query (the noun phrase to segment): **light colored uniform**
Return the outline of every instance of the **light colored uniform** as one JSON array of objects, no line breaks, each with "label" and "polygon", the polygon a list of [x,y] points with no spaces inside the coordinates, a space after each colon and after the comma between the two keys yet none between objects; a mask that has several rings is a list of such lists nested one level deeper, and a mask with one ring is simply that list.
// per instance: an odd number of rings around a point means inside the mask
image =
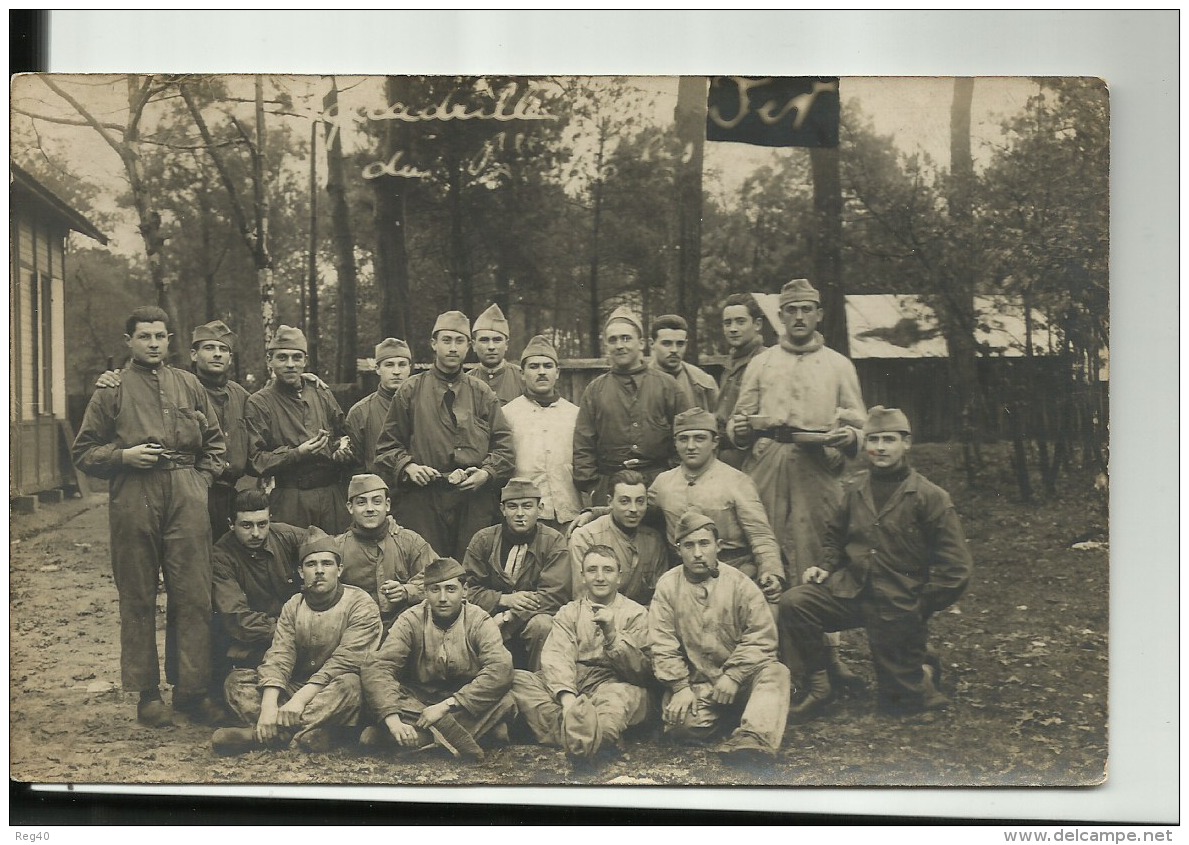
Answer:
[{"label": "light colored uniform", "polygon": [[[598,608],[587,597],[566,604],[557,614],[541,655],[541,669],[537,674],[517,669],[512,685],[517,707],[540,742],[566,749],[577,756],[593,756],[603,743],[615,743],[627,727],[641,723],[647,714],[647,693],[644,686],[652,678],[647,654],[648,636],[647,609],[617,593],[608,605],[617,632],[614,641],[609,645],[593,617]],[[565,720],[558,697],[566,691],[587,700],[574,705],[591,709],[588,720]]]},{"label": "light colored uniform", "polygon": [[574,530],[570,538],[573,593],[575,599],[585,597],[587,592],[581,573],[582,562],[585,552],[594,545],[606,545],[613,549],[621,567],[622,576],[620,593],[645,607],[651,600],[658,579],[669,568],[670,562],[663,538],[654,530],[643,525],[639,526],[634,535],[629,535],[616,524],[610,514],[605,514]]},{"label": "light colored uniform", "polygon": [[[698,699],[683,724],[670,728],[684,738],[697,739],[711,735],[726,712],[742,710],[737,733],[749,734],[775,753],[779,749],[787,720],[790,690],[789,670],[777,660],[777,628],[762,592],[746,575],[728,566],[719,566],[718,575],[697,584],[690,582],[680,566],[661,577],[649,610],[650,650],[654,676],[668,688],[665,703],[676,693],[691,686]],[[714,684],[724,674],[740,685],[734,705],[719,705],[708,698]]]},{"label": "light colored uniform", "polygon": [[713,377],[697,366],[683,361],[680,368],[676,374],[667,371],[652,358],[650,367],[654,370],[674,378],[690,407],[698,407],[713,412],[717,406],[719,399],[719,388]]},{"label": "light colored uniform", "polygon": [[571,522],[581,510],[579,494],[573,479],[573,437],[579,407],[561,397],[548,406],[543,406],[523,394],[504,405],[503,412],[511,429],[516,465],[516,477],[530,478],[541,492],[541,518],[555,522],[559,525]]}]

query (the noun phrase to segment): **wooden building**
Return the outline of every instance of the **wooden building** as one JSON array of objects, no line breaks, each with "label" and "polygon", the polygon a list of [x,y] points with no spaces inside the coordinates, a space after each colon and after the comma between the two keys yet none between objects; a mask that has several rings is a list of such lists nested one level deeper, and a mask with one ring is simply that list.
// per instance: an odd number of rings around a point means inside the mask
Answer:
[{"label": "wooden building", "polygon": [[15,163],[11,167],[10,190],[10,499],[33,496],[74,482],[64,428],[67,420],[65,315],[66,250],[69,232],[77,231],[106,245],[108,239],[87,219]]}]

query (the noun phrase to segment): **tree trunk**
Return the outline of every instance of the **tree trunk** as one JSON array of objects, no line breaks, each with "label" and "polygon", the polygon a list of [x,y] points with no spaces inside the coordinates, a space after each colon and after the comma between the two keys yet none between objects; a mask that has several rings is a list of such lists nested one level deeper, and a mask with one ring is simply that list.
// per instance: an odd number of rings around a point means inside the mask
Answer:
[{"label": "tree trunk", "polygon": [[842,249],[842,200],[839,149],[835,148],[810,148],[809,152],[813,179],[814,230],[812,239],[813,275],[812,282],[821,292],[824,315],[821,329],[827,345],[844,355],[850,356],[845,307],[845,291],[841,275]]},{"label": "tree trunk", "polygon": [[[354,381],[356,377],[356,359],[358,350],[357,305],[357,280],[354,253],[354,246],[346,195],[341,132],[328,132],[327,158],[328,166],[327,192],[330,199],[332,228],[336,254],[336,265],[339,289],[339,302],[337,326],[337,352],[335,379],[341,383]],[[338,93],[336,81],[332,76],[330,90],[325,101],[326,111],[333,114],[338,111]]]},{"label": "tree trunk", "polygon": [[[385,175],[373,180],[375,202],[373,219],[376,239],[376,273],[381,292],[380,327],[382,336],[395,336],[411,342],[412,332],[410,313],[410,286],[406,237],[405,190],[408,182],[405,178]],[[383,158],[386,162],[402,149],[403,131],[398,121],[385,121]],[[406,102],[407,77],[388,76],[385,85],[387,103]]]},{"label": "tree trunk", "polygon": [[599,289],[599,275],[601,210],[604,185],[602,175],[606,139],[605,131],[599,130],[595,180],[592,186],[593,212],[589,289],[588,353],[592,357],[598,357],[602,334],[601,315],[601,305]]},{"label": "tree trunk", "polygon": [[684,76],[679,78],[677,103],[675,110],[675,125],[682,152],[676,171],[677,189],[677,260],[675,309],[688,320],[689,328],[686,356],[690,361],[697,360],[698,344],[698,317],[702,301],[700,281],[702,204],[702,178],[707,102],[707,78],[698,76]]},{"label": "tree trunk", "polygon": [[462,200],[464,160],[460,156],[450,163],[448,187],[448,206],[450,217],[450,253],[456,284],[455,292],[456,300],[452,303],[452,307],[458,307],[471,319],[475,318],[473,281],[470,270],[469,256],[465,240]]},{"label": "tree trunk", "polygon": [[265,152],[265,135],[262,76],[256,75],[255,83],[256,142],[254,146],[252,159],[255,218],[255,233],[253,254],[261,300],[261,310],[265,343],[270,341],[276,329],[275,296],[271,256],[268,250],[269,202],[264,182]]},{"label": "tree trunk", "polygon": [[307,283],[305,302],[305,330],[308,338],[313,339],[309,346],[309,368],[317,373],[319,367],[318,352],[320,331],[319,320],[317,257],[318,234],[317,229],[317,198],[318,190],[316,174],[318,123],[312,120],[310,137],[309,188],[309,197],[310,213],[309,217]]}]

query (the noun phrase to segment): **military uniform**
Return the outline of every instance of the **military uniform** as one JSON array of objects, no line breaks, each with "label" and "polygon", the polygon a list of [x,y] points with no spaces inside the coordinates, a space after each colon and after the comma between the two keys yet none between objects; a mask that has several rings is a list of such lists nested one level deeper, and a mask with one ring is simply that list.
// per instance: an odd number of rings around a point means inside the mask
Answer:
[{"label": "military uniform", "polygon": [[[354,526],[336,538],[340,548],[343,565],[342,581],[365,590],[378,603],[386,630],[401,613],[425,598],[421,575],[425,567],[438,556],[427,542],[415,532],[401,526],[389,515],[386,523],[375,532],[367,532]],[[396,603],[390,602],[379,590],[380,584],[390,580],[395,580],[406,586],[407,597]]]},{"label": "military uniform", "polygon": [[[206,693],[210,670],[211,534],[208,508],[208,487],[224,470],[225,441],[207,394],[194,374],[165,365],[150,367],[134,362],[122,373],[120,386],[93,393],[71,451],[75,465],[86,474],[110,480],[109,514],[112,568],[119,599],[121,626],[121,677],[125,690],[156,691],[160,681],[156,636],[156,602],[159,572],[164,571],[168,597],[166,625],[166,679],[175,686],[175,698]],[[122,464],[123,449],[154,442],[168,449],[153,467],[139,470]]]},{"label": "military uniform", "polygon": [[[374,393],[360,400],[351,407],[346,416],[345,425],[346,434],[350,438],[353,450],[364,473],[376,474],[375,457],[377,443],[385,422],[395,391],[387,389],[381,385]],[[405,341],[394,338],[386,338],[375,346],[374,359],[377,367],[388,358],[403,357],[412,363],[412,352]]]},{"label": "military uniform", "polygon": [[605,514],[574,530],[570,538],[570,551],[573,593],[575,599],[586,597],[586,589],[580,572],[586,551],[594,545],[606,545],[613,549],[620,564],[622,576],[620,594],[646,607],[651,600],[658,580],[672,563],[664,540],[656,531],[644,525],[638,526],[634,533],[630,534],[617,525],[610,514]]},{"label": "military uniform", "polygon": [[659,365],[654,359],[650,364],[650,368],[674,379],[686,400],[688,407],[715,408],[719,400],[718,386],[712,377],[699,367],[683,361],[677,373],[671,373]]},{"label": "military uniform", "polygon": [[709,409],[713,408],[717,422],[720,439],[718,456],[721,461],[734,468],[741,469],[748,454],[747,450],[737,448],[728,437],[728,424],[734,411],[739,396],[744,374],[749,363],[758,354],[765,350],[761,337],[756,337],[752,342],[738,349],[732,349],[719,381],[719,394],[716,406],[701,406]]}]

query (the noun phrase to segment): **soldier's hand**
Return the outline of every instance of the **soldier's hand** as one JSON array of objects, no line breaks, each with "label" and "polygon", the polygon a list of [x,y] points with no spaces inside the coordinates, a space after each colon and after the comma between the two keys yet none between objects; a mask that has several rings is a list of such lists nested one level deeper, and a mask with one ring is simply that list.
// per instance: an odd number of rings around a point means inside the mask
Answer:
[{"label": "soldier's hand", "polygon": [[157,463],[160,456],[166,451],[164,445],[149,443],[124,449],[122,452],[121,459],[124,465],[137,469],[147,469],[152,467]]},{"label": "soldier's hand", "polygon": [[411,463],[405,465],[404,471],[407,477],[416,485],[424,487],[433,480],[441,477],[441,473],[433,467]]},{"label": "soldier's hand", "polygon": [[319,433],[300,444],[296,448],[297,453],[301,455],[309,455],[325,448],[329,441],[329,433],[321,430]]},{"label": "soldier's hand", "polygon": [[593,616],[593,620],[599,628],[607,641],[613,640],[617,631],[613,614],[608,606],[598,607]]},{"label": "soldier's hand", "polygon": [[353,444],[348,436],[342,436],[339,441],[336,449],[332,455],[332,460],[338,463],[348,463],[356,460],[356,455]]},{"label": "soldier's hand", "polygon": [[573,531],[586,525],[593,521],[595,517],[593,512],[589,510],[583,510],[575,518],[570,525],[567,533],[567,537],[572,535]]},{"label": "soldier's hand", "polygon": [[295,708],[293,699],[277,710],[277,720],[279,725],[286,727],[295,727],[300,726],[303,707],[298,704]]},{"label": "soldier's hand", "polygon": [[403,722],[398,716],[394,714],[385,719],[385,724],[395,740],[400,745],[404,747],[415,747],[418,742],[418,738],[417,733],[414,727]]},{"label": "soldier's hand", "polygon": [[740,685],[724,674],[716,681],[709,695],[710,700],[721,705],[729,705],[733,703],[735,699]]},{"label": "soldier's hand", "polygon": [[262,704],[261,710],[256,727],[256,739],[264,745],[276,739],[278,732],[278,708],[274,705]]},{"label": "soldier's hand", "polygon": [[819,567],[813,566],[808,568],[803,572],[802,579],[803,583],[810,584],[819,584],[825,581],[829,575],[828,571]]},{"label": "soldier's hand", "polygon": [[535,611],[539,609],[540,603],[539,598],[535,592],[523,591],[519,591],[502,595],[499,601],[500,605],[511,610],[520,611]]},{"label": "soldier's hand", "polygon": [[574,704],[577,700],[577,696],[570,692],[561,692],[558,698],[559,705],[561,706],[563,713],[567,712]]},{"label": "soldier's hand", "polygon": [[457,485],[457,490],[468,492],[478,490],[491,478],[491,474],[487,470],[474,468],[468,469],[466,478]]},{"label": "soldier's hand", "polygon": [[315,373],[306,371],[301,374],[302,380],[320,388],[329,390],[329,386]]},{"label": "soldier's hand", "polygon": [[758,584],[766,599],[770,602],[776,601],[784,591],[784,585],[780,578],[773,573],[766,573],[758,579]]},{"label": "soldier's hand", "polygon": [[848,427],[840,427],[834,429],[827,433],[827,438],[826,445],[836,448],[844,448],[852,446],[858,441],[854,430]]},{"label": "soldier's hand", "polygon": [[741,414],[732,415],[731,422],[732,432],[735,437],[744,439],[748,439],[752,436],[753,432],[750,421],[747,415]]},{"label": "soldier's hand", "polygon": [[407,596],[407,590],[405,585],[395,580],[387,580],[380,585],[379,589],[386,599],[392,603],[397,604],[405,600]]},{"label": "soldier's hand", "polygon": [[672,696],[663,711],[663,718],[665,723],[675,725],[683,723],[696,706],[697,697],[692,687],[687,687]]},{"label": "soldier's hand", "polygon": [[96,388],[114,388],[119,386],[121,382],[120,373],[119,369],[105,371],[96,380]]},{"label": "soldier's hand", "polygon": [[443,701],[425,708],[422,712],[416,723],[416,727],[427,728],[437,723],[441,718],[449,713],[449,705]]}]

